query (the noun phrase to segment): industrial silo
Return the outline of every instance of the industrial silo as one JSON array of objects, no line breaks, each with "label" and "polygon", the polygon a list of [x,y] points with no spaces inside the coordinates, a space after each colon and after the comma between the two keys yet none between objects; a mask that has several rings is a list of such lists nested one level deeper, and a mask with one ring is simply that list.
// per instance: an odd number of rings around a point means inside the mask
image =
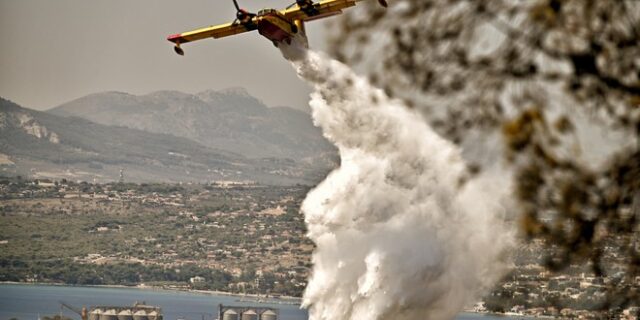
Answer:
[{"label": "industrial silo", "polygon": [[147,314],[145,310],[138,310],[133,313],[133,319],[136,320],[148,320]]},{"label": "industrial silo", "polygon": [[158,315],[159,315],[157,311],[154,310],[152,311],[148,313],[147,312],[148,320],[158,320]]},{"label": "industrial silo", "polygon": [[238,314],[235,310],[231,309],[227,309],[223,314],[223,316],[222,320],[237,320],[239,319]]},{"label": "industrial silo", "polygon": [[241,318],[241,320],[258,320],[258,316],[256,312],[253,310],[248,310],[244,312],[243,311]]},{"label": "industrial silo", "polygon": [[271,310],[267,310],[261,314],[260,320],[277,320],[277,314],[273,311]]},{"label": "industrial silo", "polygon": [[118,320],[116,310],[114,309],[110,309],[106,310],[101,314],[99,319],[102,320]]},{"label": "industrial silo", "polygon": [[133,314],[130,309],[125,309],[121,311],[117,314],[117,316],[118,320],[133,320]]},{"label": "industrial silo", "polygon": [[89,320],[100,320],[100,316],[102,315],[103,311],[102,309],[98,308],[94,309],[89,313]]}]

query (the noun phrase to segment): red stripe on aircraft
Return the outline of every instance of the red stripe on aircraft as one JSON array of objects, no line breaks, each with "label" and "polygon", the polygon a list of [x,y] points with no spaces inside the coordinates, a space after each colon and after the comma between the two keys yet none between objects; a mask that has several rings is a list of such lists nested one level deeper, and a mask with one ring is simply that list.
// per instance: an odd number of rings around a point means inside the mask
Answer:
[{"label": "red stripe on aircraft", "polygon": [[167,36],[167,40],[176,43],[182,43],[186,42],[183,40],[185,40],[182,36],[182,34],[176,34],[172,35],[171,34],[168,38]]}]

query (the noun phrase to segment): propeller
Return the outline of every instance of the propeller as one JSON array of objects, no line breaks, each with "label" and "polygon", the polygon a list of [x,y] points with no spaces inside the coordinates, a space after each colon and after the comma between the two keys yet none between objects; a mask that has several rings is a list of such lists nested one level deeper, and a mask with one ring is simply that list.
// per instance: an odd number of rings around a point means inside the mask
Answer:
[{"label": "propeller", "polygon": [[[296,5],[296,4],[300,7],[302,7],[306,1],[302,0],[303,1],[297,0],[293,3],[286,7],[286,9],[288,9]],[[384,7],[388,7],[387,1],[385,0],[378,0],[379,4]],[[236,0],[234,0],[235,3]],[[312,4],[314,3],[312,2],[311,2]]]},{"label": "propeller", "polygon": [[288,9],[294,7],[292,6],[299,5],[297,6],[302,7],[305,6],[308,2],[308,4],[313,5],[313,1],[298,0],[297,0],[291,4],[285,8]]},{"label": "propeller", "polygon": [[247,20],[255,16],[257,14],[249,12],[247,10],[240,8],[239,4],[238,4],[237,0],[233,0],[234,5],[236,9],[236,20],[242,22],[240,23],[245,23]]}]

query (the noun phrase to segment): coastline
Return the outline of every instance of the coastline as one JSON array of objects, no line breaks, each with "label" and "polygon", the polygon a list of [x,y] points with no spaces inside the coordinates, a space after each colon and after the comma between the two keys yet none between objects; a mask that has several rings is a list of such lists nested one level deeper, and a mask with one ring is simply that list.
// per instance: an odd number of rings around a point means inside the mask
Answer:
[{"label": "coastline", "polygon": [[[80,285],[59,283],[47,282],[26,282],[4,281],[0,281],[0,285],[9,284],[7,285],[58,286],[65,287],[110,288],[131,289],[135,289],[151,291],[182,292],[206,295],[214,295],[238,298],[238,302],[252,302],[257,303],[280,304],[300,305],[302,302],[302,298],[282,295],[277,297],[261,295],[259,294],[240,294],[222,291],[189,289],[166,286],[158,286],[139,284],[134,286],[120,285]],[[251,300],[243,300],[248,298]]]},{"label": "coastline", "polygon": [[[58,283],[34,282],[21,282],[1,281],[0,285],[37,286],[42,286],[78,288],[103,288],[126,289],[133,289],[153,292],[180,293],[194,294],[201,296],[205,295],[229,297],[235,298],[237,303],[276,304],[294,306],[294,305],[299,307],[302,300],[301,298],[281,296],[277,298],[271,297],[266,298],[265,296],[252,294],[245,295],[219,291],[183,289],[159,286],[139,285],[135,286],[117,285],[74,285]],[[500,318],[509,319],[525,319],[546,318],[540,317],[521,315],[484,312],[477,312],[470,310],[462,310],[460,315],[486,317],[490,319]],[[471,319],[477,319],[474,317]]]},{"label": "coastline", "polygon": [[552,316],[548,316],[542,315],[537,316],[533,315],[527,315],[508,312],[506,313],[485,312],[471,311],[467,310],[463,310],[460,314],[478,315],[490,317],[495,317],[513,319],[523,320],[538,319],[556,319]]}]

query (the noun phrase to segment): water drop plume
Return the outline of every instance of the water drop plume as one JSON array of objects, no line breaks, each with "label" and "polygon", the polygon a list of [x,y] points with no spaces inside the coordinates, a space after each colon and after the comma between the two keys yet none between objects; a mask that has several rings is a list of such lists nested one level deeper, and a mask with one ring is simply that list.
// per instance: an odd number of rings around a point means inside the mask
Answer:
[{"label": "water drop plume", "polygon": [[309,307],[310,320],[360,320],[390,319],[399,320],[450,319],[498,280],[506,269],[504,254],[511,244],[512,235],[501,217],[504,211],[486,180],[470,179],[464,162],[457,147],[436,134],[419,115],[373,86],[346,66],[321,54],[299,48],[281,46],[284,56],[291,60],[299,75],[314,87],[310,104],[315,124],[322,128],[324,135],[339,148],[341,165],[308,194],[301,207],[308,227],[308,235],[317,246],[312,256],[313,268],[304,297],[304,306]]}]

